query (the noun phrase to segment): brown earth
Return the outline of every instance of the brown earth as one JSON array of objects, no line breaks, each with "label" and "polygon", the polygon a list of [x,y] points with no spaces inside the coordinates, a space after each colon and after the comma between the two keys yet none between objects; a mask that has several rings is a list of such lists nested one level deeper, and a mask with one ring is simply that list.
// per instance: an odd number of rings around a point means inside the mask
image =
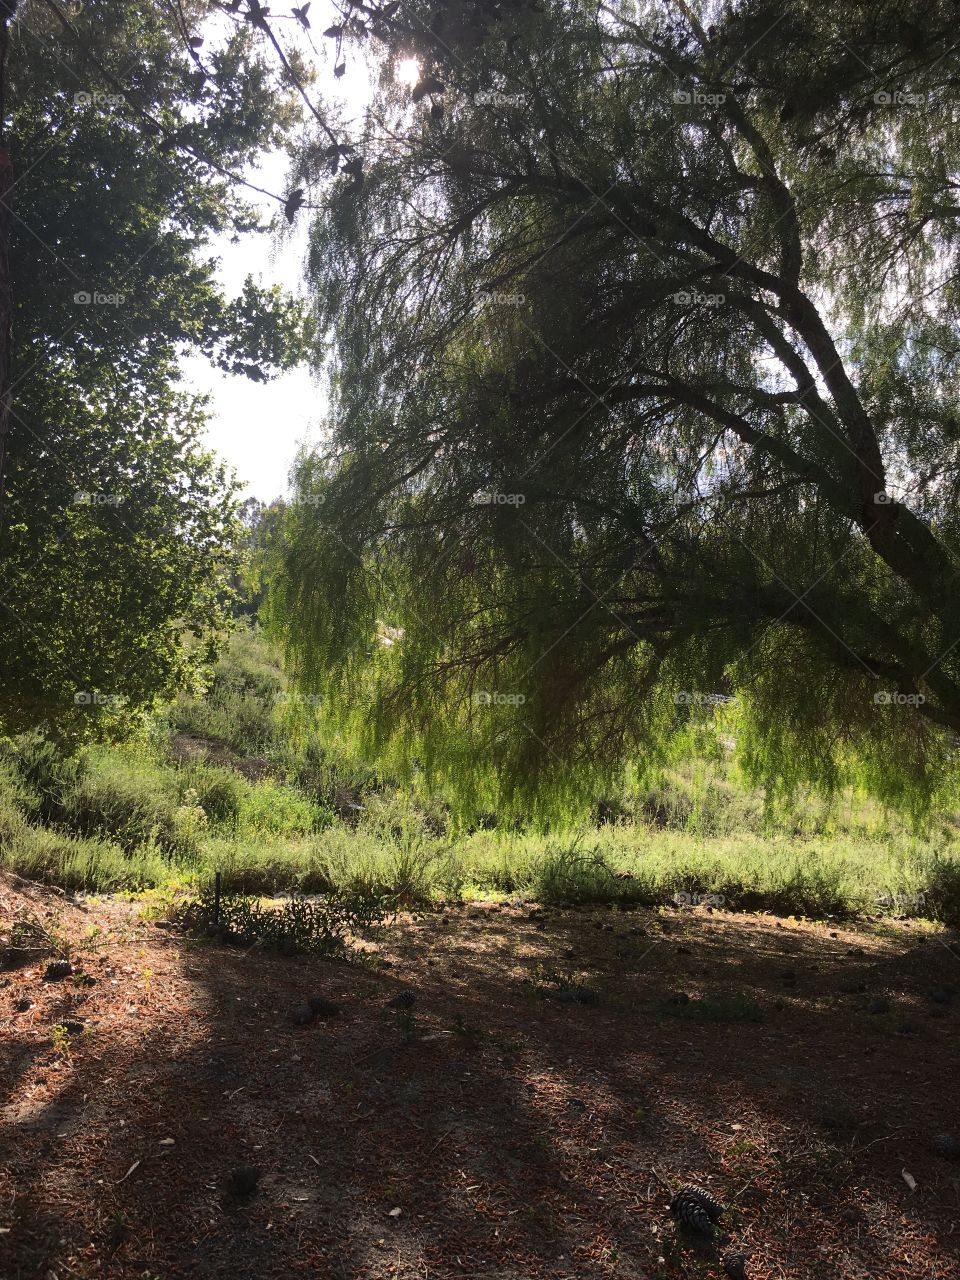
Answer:
[{"label": "brown earth", "polygon": [[[8,878],[0,880],[0,936],[25,910],[68,946],[76,976],[45,983],[46,958],[0,976],[0,1275],[5,1279],[207,1277],[259,1280],[290,1276],[412,1278],[714,1277],[726,1248],[745,1253],[749,1278],[935,1278],[960,1276],[960,1166],[931,1149],[935,1134],[959,1134],[960,961],[951,935],[916,923],[851,928],[708,911],[530,911],[530,905],[455,909],[399,920],[382,939],[377,967],[267,956],[194,941],[118,902],[76,903]],[[679,1234],[666,1208],[668,1182],[704,1184],[727,1205],[713,1245]],[[340,1002],[340,1016],[298,1026],[291,1013],[315,995]],[[261,1170],[253,1195],[236,1195],[229,1176],[240,1165]],[[409,1014],[384,1007],[405,989],[416,995]]]}]

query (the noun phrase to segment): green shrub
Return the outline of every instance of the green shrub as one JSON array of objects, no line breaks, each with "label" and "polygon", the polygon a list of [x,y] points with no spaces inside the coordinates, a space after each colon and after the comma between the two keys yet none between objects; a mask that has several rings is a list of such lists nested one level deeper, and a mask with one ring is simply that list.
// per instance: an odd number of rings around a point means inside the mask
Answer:
[{"label": "green shrub", "polygon": [[366,934],[383,924],[390,910],[390,904],[384,895],[340,891],[330,893],[320,900],[291,899],[278,908],[264,908],[256,899],[242,896],[223,896],[218,900],[212,887],[207,885],[198,896],[180,909],[179,918],[186,928],[242,946],[259,945],[288,955],[309,954],[343,958],[350,953],[349,938]]},{"label": "green shrub", "polygon": [[960,861],[939,856],[932,859],[923,884],[922,893],[922,902],[918,903],[917,914],[930,915],[948,925],[960,928]]},{"label": "green shrub", "polygon": [[242,795],[238,816],[239,829],[246,834],[264,834],[274,836],[307,835],[329,824],[331,817],[328,811],[313,803],[292,787],[267,779],[247,788]]},{"label": "green shrub", "polygon": [[183,777],[197,797],[197,802],[203,809],[212,825],[232,829],[238,824],[249,784],[237,773],[227,768],[202,764],[189,767],[183,770]]}]

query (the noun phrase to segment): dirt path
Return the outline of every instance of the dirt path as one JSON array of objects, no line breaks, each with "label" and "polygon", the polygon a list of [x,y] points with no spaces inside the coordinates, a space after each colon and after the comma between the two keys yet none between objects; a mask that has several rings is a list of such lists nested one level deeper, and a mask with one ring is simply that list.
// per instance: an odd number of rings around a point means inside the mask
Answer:
[{"label": "dirt path", "polygon": [[[239,953],[186,939],[113,904],[73,906],[43,890],[0,882],[0,935],[25,908],[70,942],[75,977],[43,982],[45,960],[0,976],[0,1278],[75,1277],[354,1277],[361,1278],[720,1277],[724,1249],[742,1250],[750,1278],[938,1278],[960,1275],[960,1166],[930,1147],[936,1133],[960,1134],[957,1092],[960,961],[947,936],[917,925],[855,930],[715,912],[531,912],[530,906],[450,910],[399,923],[382,940],[383,969]],[[655,1173],[708,1186],[727,1206],[715,1246],[678,1237]],[[317,995],[340,1003],[341,1014],[302,1026],[291,1015]],[[250,1166],[261,1174],[251,1196],[233,1191],[230,1171]],[[416,997],[410,1011],[384,1007],[403,990]]]}]

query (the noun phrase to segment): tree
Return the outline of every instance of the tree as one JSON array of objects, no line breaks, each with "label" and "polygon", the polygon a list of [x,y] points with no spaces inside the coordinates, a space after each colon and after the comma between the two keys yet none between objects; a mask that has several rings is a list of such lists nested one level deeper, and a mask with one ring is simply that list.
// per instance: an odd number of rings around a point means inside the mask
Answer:
[{"label": "tree", "polygon": [[285,143],[300,117],[290,92],[280,85],[252,30],[238,30],[200,54],[188,27],[205,9],[199,5],[147,6],[91,0],[70,12],[47,0],[23,4],[12,32],[8,95],[15,198],[11,255],[14,283],[13,395],[0,539],[4,570],[0,615],[4,660],[0,678],[0,722],[7,733],[40,724],[67,738],[114,731],[157,699],[191,682],[228,620],[238,530],[232,480],[199,441],[204,407],[177,387],[179,354],[201,350],[222,367],[261,380],[302,360],[310,329],[296,300],[248,281],[238,299],[222,295],[209,241],[216,233],[257,234],[267,229],[244,198],[243,184],[229,177],[264,150]]},{"label": "tree", "polygon": [[[273,617],[295,667],[312,686],[325,678],[332,716],[378,754],[420,764],[475,806],[496,797],[527,807],[590,794],[631,760],[661,757],[720,694],[737,696],[739,758],[755,777],[787,787],[802,779],[833,788],[856,774],[887,799],[921,805],[954,769],[953,736],[960,731],[957,342],[957,32],[949,3],[811,5],[754,0],[726,5],[706,31],[686,4],[558,1],[495,6],[463,2],[394,4],[368,25],[383,66],[383,86],[366,122],[361,179],[341,177],[313,232],[312,273],[320,328],[335,342],[333,448],[302,463],[273,590]],[[419,59],[419,82],[409,91],[392,74],[401,58]]]}]

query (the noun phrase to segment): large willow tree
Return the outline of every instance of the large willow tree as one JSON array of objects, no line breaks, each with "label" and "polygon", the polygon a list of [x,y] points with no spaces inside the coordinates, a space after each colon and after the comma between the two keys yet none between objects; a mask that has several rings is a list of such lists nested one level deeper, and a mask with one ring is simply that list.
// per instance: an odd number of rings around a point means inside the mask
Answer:
[{"label": "large willow tree", "polygon": [[[834,786],[856,773],[888,799],[921,800],[948,777],[960,715],[960,561],[958,557],[958,101],[960,32],[950,3],[815,3],[763,0],[697,9],[681,2],[410,3],[344,8],[343,43],[355,35],[381,64],[380,88],[352,151],[319,145],[303,159],[307,186],[341,165],[313,234],[311,266],[319,318],[334,347],[332,447],[302,460],[273,597],[274,613],[303,686],[326,692],[326,712],[398,768],[415,764],[474,804],[586,796],[630,761],[654,758],[722,693],[738,697],[737,750],[758,778]],[[417,84],[403,83],[415,58]]]}]

